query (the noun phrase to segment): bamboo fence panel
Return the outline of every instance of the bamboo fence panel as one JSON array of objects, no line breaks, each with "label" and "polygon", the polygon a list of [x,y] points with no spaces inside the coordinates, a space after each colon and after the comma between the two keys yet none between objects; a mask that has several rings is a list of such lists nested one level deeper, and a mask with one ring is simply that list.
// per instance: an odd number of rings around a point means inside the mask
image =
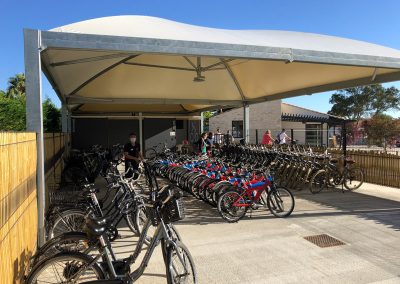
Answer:
[{"label": "bamboo fence panel", "polygon": [[[67,144],[69,140],[69,134],[65,133],[44,133],[44,155],[45,167],[46,189],[47,194],[52,191],[53,187],[57,187],[60,181],[62,171],[64,167],[63,156],[66,154]],[[46,199],[48,202],[48,195]]]},{"label": "bamboo fence panel", "polygon": [[30,257],[35,250],[37,237],[37,216],[36,183],[36,133],[22,133],[0,132],[0,253],[1,257],[0,266],[0,283],[21,283],[23,277]]},{"label": "bamboo fence panel", "polygon": [[[400,156],[396,153],[397,154],[386,153],[378,151],[350,150],[347,150],[347,155],[355,160],[357,165],[364,169],[365,178],[365,182],[373,183],[386,186],[396,187],[400,187]],[[342,152],[337,150],[330,150],[329,152],[333,154],[338,156],[342,154]]]}]

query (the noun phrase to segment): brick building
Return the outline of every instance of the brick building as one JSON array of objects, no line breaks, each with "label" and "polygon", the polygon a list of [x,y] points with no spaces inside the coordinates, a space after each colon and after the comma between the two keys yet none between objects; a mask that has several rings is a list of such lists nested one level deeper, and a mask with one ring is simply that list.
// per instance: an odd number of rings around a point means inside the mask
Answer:
[{"label": "brick building", "polygon": [[[280,100],[276,100],[250,105],[250,128],[249,132],[250,138],[250,143],[260,143],[263,135],[267,128],[271,130],[273,138],[280,132],[282,128],[286,129],[286,133],[301,144],[320,145],[326,145],[334,133],[336,134],[340,133],[340,127],[335,127],[325,122],[320,122],[329,120],[332,116],[321,112],[296,106],[290,104],[284,103]],[[209,120],[209,127],[210,131],[215,132],[219,128],[222,133],[226,133],[227,130],[230,130],[232,135],[237,141],[243,138],[243,108],[235,108],[216,115]],[[287,118],[292,117],[303,118],[296,121]]]}]

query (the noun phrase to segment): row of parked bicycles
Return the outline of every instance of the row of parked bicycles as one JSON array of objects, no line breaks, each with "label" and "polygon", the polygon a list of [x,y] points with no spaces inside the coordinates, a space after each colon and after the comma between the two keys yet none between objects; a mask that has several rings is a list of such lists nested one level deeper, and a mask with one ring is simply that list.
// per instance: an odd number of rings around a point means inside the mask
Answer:
[{"label": "row of parked bicycles", "polygon": [[272,148],[268,148],[261,146],[254,145],[252,146],[232,146],[223,148],[220,153],[223,157],[227,157],[236,164],[245,161],[244,166],[248,166],[253,165],[261,168],[270,166],[272,172],[276,183],[280,186],[293,190],[301,190],[308,188],[312,194],[318,193],[325,189],[341,186],[343,190],[356,190],[364,183],[364,171],[361,167],[357,166],[355,161],[349,157],[342,155],[336,157],[328,152],[318,153],[313,152],[311,148],[298,145],[285,145]]},{"label": "row of parked bicycles", "polygon": [[[83,283],[98,284],[105,283],[112,284],[133,283],[143,274],[157,246],[161,247],[168,283],[197,283],[197,278],[195,266],[191,255],[181,238],[173,223],[184,218],[184,210],[181,190],[169,184],[160,187],[153,170],[147,163],[143,164],[142,173],[134,178],[126,178],[124,174],[118,171],[123,149],[118,144],[108,150],[95,146],[84,152],[72,151],[61,177],[61,183],[50,194],[50,204],[46,216],[46,234],[47,242],[39,248],[31,258],[29,272],[25,278],[26,283]],[[118,229],[121,222],[125,222],[130,230],[139,237],[136,247],[132,247],[133,252],[129,257],[122,259],[117,258],[112,242],[119,236]],[[103,188],[96,187],[93,183],[99,175],[106,181]],[[130,269],[144,253],[142,260],[134,271]]]},{"label": "row of parked bicycles", "polygon": [[277,217],[288,217],[292,212],[295,205],[294,198],[290,190],[280,187],[276,185],[268,167],[260,169],[247,166],[233,165],[228,159],[224,159],[220,157],[201,159],[191,156],[183,156],[173,161],[163,160],[154,163],[153,167],[160,176],[167,178],[182,189],[192,194],[196,197],[218,208],[218,211],[222,218],[228,222],[236,222],[243,218],[249,210],[264,209],[268,210]]},{"label": "row of parked bicycles", "polygon": [[295,203],[291,190],[302,190],[307,187],[313,195],[325,189],[341,186],[343,190],[354,190],[360,187],[364,180],[364,172],[361,168],[356,166],[354,160],[343,156],[336,158],[327,153],[313,153],[311,149],[300,145],[288,145],[271,148],[258,145],[226,145],[218,149],[214,149],[213,154],[206,157],[168,155],[163,155],[154,158],[153,167],[160,176],[167,178],[182,189],[192,194],[196,197],[218,208],[219,213],[223,219],[229,222],[236,222],[245,216],[247,211],[263,208],[268,210],[277,217],[287,217],[292,213]]}]

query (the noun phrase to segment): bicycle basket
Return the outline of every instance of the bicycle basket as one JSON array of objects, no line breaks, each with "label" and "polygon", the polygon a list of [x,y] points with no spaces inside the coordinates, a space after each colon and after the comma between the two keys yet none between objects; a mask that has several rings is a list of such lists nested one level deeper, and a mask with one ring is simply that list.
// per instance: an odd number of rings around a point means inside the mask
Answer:
[{"label": "bicycle basket", "polygon": [[80,202],[85,201],[85,198],[82,192],[72,191],[60,191],[56,192],[51,192],[50,195],[50,204],[54,205],[58,204],[62,205],[69,204],[76,204]]},{"label": "bicycle basket", "polygon": [[181,220],[185,218],[184,205],[181,197],[178,199],[174,199],[165,204],[163,209],[162,216],[165,223],[169,223],[174,222]]}]

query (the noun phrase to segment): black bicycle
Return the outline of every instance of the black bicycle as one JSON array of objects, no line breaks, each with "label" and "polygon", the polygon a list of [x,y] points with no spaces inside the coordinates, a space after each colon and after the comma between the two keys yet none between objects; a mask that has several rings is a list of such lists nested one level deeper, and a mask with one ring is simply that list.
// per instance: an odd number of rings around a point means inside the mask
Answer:
[{"label": "black bicycle", "polygon": [[[198,283],[194,263],[190,253],[186,246],[182,243],[172,226],[173,222],[184,218],[184,213],[181,192],[170,186],[159,190],[156,178],[152,175],[149,179],[150,190],[150,197],[145,203],[147,219],[144,225],[135,251],[129,258],[121,260],[115,260],[111,244],[106,233],[108,224],[103,224],[95,218],[87,218],[84,230],[90,241],[98,246],[94,256],[79,252],[63,252],[41,260],[31,271],[27,277],[26,283],[82,283],[101,284],[134,283],[143,273],[156,247],[160,244],[162,251],[166,269],[167,283]],[[156,226],[156,230],[140,265],[135,271],[130,272],[130,267],[137,259],[141,252],[147,236],[147,232],[151,225]],[[150,170],[145,166],[146,172]]]}]

